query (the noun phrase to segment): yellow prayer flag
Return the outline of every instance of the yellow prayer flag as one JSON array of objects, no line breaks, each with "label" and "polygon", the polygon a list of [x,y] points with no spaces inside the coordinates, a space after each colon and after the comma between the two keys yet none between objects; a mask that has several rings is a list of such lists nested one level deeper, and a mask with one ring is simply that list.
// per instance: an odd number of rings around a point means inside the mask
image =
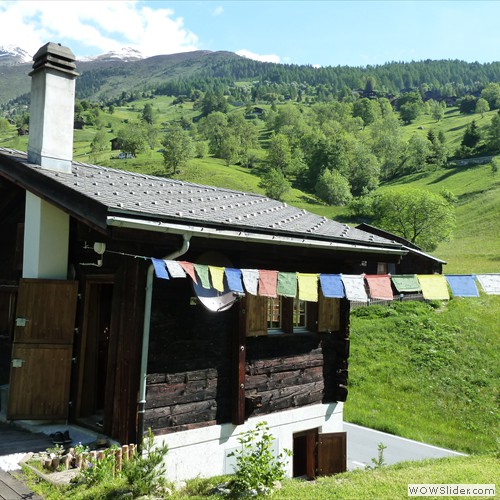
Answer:
[{"label": "yellow prayer flag", "polygon": [[318,300],[318,274],[313,274],[297,273],[298,284],[299,294],[299,299],[304,301],[317,302]]},{"label": "yellow prayer flag", "polygon": [[435,275],[417,275],[417,278],[420,284],[422,291],[423,297],[427,300],[449,300],[450,298],[446,279],[443,275],[437,274]]},{"label": "yellow prayer flag", "polygon": [[224,292],[224,273],[225,267],[208,266],[209,268],[213,288],[220,292]]}]

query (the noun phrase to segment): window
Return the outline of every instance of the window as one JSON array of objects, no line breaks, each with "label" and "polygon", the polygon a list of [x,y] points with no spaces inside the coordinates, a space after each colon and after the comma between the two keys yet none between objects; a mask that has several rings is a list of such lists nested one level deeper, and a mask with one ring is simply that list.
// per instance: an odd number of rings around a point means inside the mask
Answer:
[{"label": "window", "polygon": [[307,306],[305,301],[291,298],[280,297],[278,298],[268,298],[267,307],[267,329],[269,333],[289,333],[303,331],[307,331]]},{"label": "window", "polygon": [[243,310],[245,316],[244,327],[246,336],[260,336],[269,334],[311,332],[331,332],[340,330],[340,299],[324,298],[320,293],[319,302],[308,302],[301,300],[287,297],[271,298],[246,294]]}]

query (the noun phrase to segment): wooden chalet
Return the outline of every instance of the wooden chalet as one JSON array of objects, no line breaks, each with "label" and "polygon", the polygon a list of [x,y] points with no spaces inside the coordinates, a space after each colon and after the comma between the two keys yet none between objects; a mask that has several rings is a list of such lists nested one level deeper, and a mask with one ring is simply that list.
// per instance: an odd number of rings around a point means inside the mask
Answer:
[{"label": "wooden chalet", "polygon": [[168,475],[175,480],[233,472],[230,454],[238,445],[237,436],[264,419],[276,438],[277,451],[287,447],[295,451],[288,467],[289,475],[310,477],[342,471],[346,466],[346,439],[342,427],[342,408],[347,396],[349,344],[349,302],[345,299],[325,299],[320,292],[318,302],[304,302],[291,298],[274,299],[245,293],[225,307],[209,307],[189,278],[157,279],[151,257],[235,268],[311,273],[362,273],[364,263],[396,263],[407,251],[400,244],[261,196],[75,162],[72,158],[74,82],[77,75],[71,50],[49,42],[36,53],[33,64],[30,135],[27,153],[0,148],[0,323],[0,384],[8,385],[7,419],[66,421],[98,430],[122,443],[137,442],[150,427],[158,440],[168,441]]},{"label": "wooden chalet", "polygon": [[390,264],[378,263],[377,264],[371,263],[369,267],[365,272],[369,274],[443,274],[443,266],[447,262],[437,258],[425,252],[418,246],[406,239],[392,233],[366,223],[362,223],[355,228],[396,242],[402,245],[407,252],[397,263]]}]

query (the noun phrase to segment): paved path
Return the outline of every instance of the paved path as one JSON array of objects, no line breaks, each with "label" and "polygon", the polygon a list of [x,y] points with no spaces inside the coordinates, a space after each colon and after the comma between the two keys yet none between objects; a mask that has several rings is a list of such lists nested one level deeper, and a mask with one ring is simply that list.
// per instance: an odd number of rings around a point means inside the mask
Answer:
[{"label": "paved path", "polygon": [[[31,491],[20,481],[7,472],[0,470],[0,500],[17,500],[21,499],[42,500],[42,498]],[[19,475],[19,472],[15,473]]]},{"label": "paved path", "polygon": [[388,447],[383,451],[384,462],[388,465],[403,461],[412,460],[421,460],[427,458],[437,458],[453,456],[462,456],[465,454],[419,442],[357,425],[344,422],[343,427],[347,434],[347,464],[348,470],[359,468],[363,468],[367,465],[373,465],[371,458],[377,459],[378,455],[378,444],[381,443]]}]

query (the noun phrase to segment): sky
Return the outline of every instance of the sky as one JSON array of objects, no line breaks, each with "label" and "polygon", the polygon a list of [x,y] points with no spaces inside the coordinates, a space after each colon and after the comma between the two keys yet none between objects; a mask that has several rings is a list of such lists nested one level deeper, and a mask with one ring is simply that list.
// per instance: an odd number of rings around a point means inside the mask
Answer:
[{"label": "sky", "polygon": [[354,0],[350,1],[332,0],[234,0],[137,1],[113,0],[65,0],[0,0],[0,46],[19,46],[32,55],[47,42],[60,43],[70,48],[78,59],[128,47],[139,50],[145,57],[196,50],[229,51],[257,60],[290,64],[306,64],[316,66],[366,66],[395,61],[415,61],[429,59],[458,59],[470,62],[491,62],[500,60],[500,0],[413,0]]}]

